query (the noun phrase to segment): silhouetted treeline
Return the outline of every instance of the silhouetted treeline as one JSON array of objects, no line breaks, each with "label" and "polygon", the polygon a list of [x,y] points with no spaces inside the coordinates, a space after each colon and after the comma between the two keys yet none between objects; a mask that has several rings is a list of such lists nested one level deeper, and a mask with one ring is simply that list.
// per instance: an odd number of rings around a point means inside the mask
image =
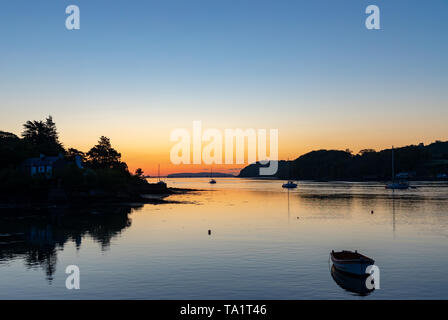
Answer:
[{"label": "silhouetted treeline", "polygon": [[121,154],[116,150],[112,146],[109,138],[102,136],[99,139],[98,144],[94,146],[86,153],[73,148],[65,149],[60,141],[56,125],[51,116],[42,121],[28,121],[23,125],[24,129],[21,138],[12,133],[0,131],[0,169],[10,168],[15,169],[24,161],[29,158],[38,157],[41,155],[50,156],[63,156],[70,161],[74,161],[76,156],[79,156],[86,167],[101,169],[113,168],[126,171],[127,167],[126,163],[121,161]]},{"label": "silhouetted treeline", "polygon": [[[371,149],[365,149],[354,155],[351,151],[327,150],[312,151],[292,161],[279,161],[279,168],[275,177],[281,179],[318,180],[390,180],[392,175],[392,149],[387,149],[377,152]],[[395,174],[404,172],[408,174],[410,179],[432,179],[443,173],[448,173],[448,142],[438,141],[429,145],[413,145],[395,149]],[[260,164],[256,163],[243,168],[240,173],[239,177],[258,177]]]},{"label": "silhouetted treeline", "polygon": [[[139,168],[135,175],[129,172],[127,164],[121,160],[121,154],[111,146],[110,139],[104,136],[100,137],[98,143],[87,152],[83,152],[73,148],[65,149],[60,141],[56,125],[51,116],[41,121],[27,121],[24,125],[23,131],[20,137],[12,133],[0,131],[0,198],[12,199],[11,194],[18,194],[20,199],[47,199],[50,190],[56,188],[79,195],[86,193],[100,195],[109,192],[121,192],[121,197],[124,198],[131,193],[138,194],[141,190],[150,187],[143,177],[143,171]],[[38,158],[44,156],[57,156],[64,160],[65,165],[51,172],[51,177],[44,174],[36,174],[32,175],[24,169],[23,164],[25,160],[32,158]]]}]

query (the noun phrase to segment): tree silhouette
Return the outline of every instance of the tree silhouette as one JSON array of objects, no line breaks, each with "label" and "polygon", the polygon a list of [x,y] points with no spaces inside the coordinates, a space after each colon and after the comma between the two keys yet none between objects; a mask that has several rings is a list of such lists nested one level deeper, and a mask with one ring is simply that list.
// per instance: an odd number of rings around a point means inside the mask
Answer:
[{"label": "tree silhouette", "polygon": [[363,149],[359,151],[359,153],[362,157],[363,156],[370,153],[373,154],[377,152],[373,149]]},{"label": "tree silhouette", "polygon": [[86,155],[85,153],[74,148],[69,148],[67,151],[66,158],[71,161],[75,161],[76,157],[78,156],[80,157],[82,162],[85,162],[86,160]]},{"label": "tree silhouette", "polygon": [[61,143],[60,143],[56,125],[53,120],[51,114],[43,121],[27,121],[24,125],[24,130],[22,134],[23,139],[35,147],[38,152],[47,155],[57,155],[60,153],[65,153],[65,151]]},{"label": "tree silhouette", "polygon": [[121,154],[111,146],[110,139],[104,136],[101,136],[98,142],[98,144],[91,148],[87,155],[89,163],[92,168],[113,168],[122,169],[127,166],[121,162]]},{"label": "tree silhouette", "polygon": [[34,156],[33,147],[12,133],[0,131],[0,169],[9,167],[13,168],[18,165],[24,160],[29,157]]},{"label": "tree silhouette", "polygon": [[19,139],[15,134],[7,132],[1,131],[0,132],[0,139],[6,139],[17,140]]},{"label": "tree silhouette", "polygon": [[144,177],[143,178],[144,174],[144,172],[141,168],[137,168],[139,169],[136,169],[135,174],[136,177],[141,178],[143,179]]}]

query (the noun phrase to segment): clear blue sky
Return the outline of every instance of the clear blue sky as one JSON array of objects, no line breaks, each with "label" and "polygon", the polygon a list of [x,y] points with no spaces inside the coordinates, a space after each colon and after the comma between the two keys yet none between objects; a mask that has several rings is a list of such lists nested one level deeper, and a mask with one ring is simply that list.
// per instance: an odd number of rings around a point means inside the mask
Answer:
[{"label": "clear blue sky", "polygon": [[[53,115],[67,144],[83,146],[96,140],[99,134],[108,134],[124,145],[135,135],[150,134],[144,126],[163,127],[189,126],[194,119],[208,121],[208,126],[280,128],[290,135],[300,135],[300,142],[308,148],[353,146],[380,147],[387,143],[385,139],[372,143],[377,136],[374,130],[398,134],[396,144],[446,138],[448,133],[441,120],[447,119],[448,59],[448,0],[417,1],[391,0],[386,1],[338,0],[319,1],[249,0],[198,0],[120,1],[84,0],[26,1],[2,1],[0,8],[0,129],[19,133],[24,120],[42,118],[49,113]],[[381,8],[381,30],[370,31],[365,28],[365,7],[374,3]],[[81,11],[81,31],[65,30],[65,6],[77,4]],[[130,130],[128,140],[113,129],[120,125]],[[360,132],[360,141],[349,138],[360,131],[359,122],[366,122],[365,132]],[[387,122],[386,127],[374,128],[370,121]],[[419,121],[430,121],[426,131]],[[332,132],[340,135],[340,139],[330,138]],[[297,147],[293,152],[305,151]]]}]

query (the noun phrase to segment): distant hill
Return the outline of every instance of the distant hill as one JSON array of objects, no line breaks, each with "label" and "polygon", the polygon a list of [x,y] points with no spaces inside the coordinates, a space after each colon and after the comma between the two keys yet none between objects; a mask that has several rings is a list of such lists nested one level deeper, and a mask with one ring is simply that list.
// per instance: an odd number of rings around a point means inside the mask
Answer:
[{"label": "distant hill", "polygon": [[[210,177],[210,172],[201,172],[199,173],[180,173],[170,174],[166,177],[169,178],[183,178],[202,177]],[[222,173],[218,172],[214,172],[213,175],[213,177],[234,177],[234,175],[230,174]]]},{"label": "distant hill", "polygon": [[[307,153],[292,161],[279,161],[279,167],[275,177],[281,179],[314,180],[351,180],[355,181],[366,180],[387,180],[391,179],[392,166],[391,161],[391,149],[387,149],[377,152],[374,150],[366,149],[355,155],[348,151],[332,150],[320,150]],[[422,144],[407,146],[395,149],[395,173],[407,172],[412,179],[432,179],[441,173],[448,173],[448,142],[437,141],[427,146]],[[259,163],[255,163],[243,168],[240,172],[239,177],[259,177]]]}]

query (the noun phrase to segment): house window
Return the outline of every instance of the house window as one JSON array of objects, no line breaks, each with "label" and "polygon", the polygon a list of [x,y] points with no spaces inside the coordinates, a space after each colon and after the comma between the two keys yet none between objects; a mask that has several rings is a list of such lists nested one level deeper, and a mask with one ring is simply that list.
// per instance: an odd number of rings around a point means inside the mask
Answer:
[{"label": "house window", "polygon": [[39,170],[38,168],[39,173],[44,173],[45,171],[45,166],[39,166]]},{"label": "house window", "polygon": [[37,168],[34,166],[32,166],[31,169],[31,175],[35,175],[37,171]]},{"label": "house window", "polygon": [[52,171],[52,166],[47,166],[46,172],[49,173],[53,172]]}]

